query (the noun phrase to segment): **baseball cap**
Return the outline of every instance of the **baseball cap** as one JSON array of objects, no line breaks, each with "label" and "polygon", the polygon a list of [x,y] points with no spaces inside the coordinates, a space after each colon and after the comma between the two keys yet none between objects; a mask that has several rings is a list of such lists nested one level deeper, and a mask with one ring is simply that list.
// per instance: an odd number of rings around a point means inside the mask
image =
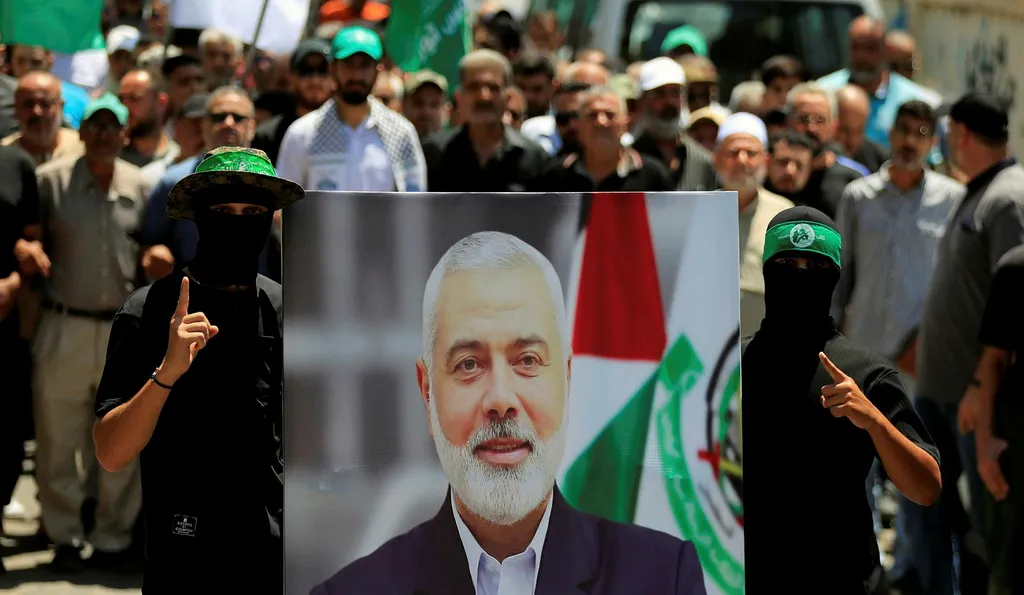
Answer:
[{"label": "baseball cap", "polygon": [[438,73],[428,69],[411,72],[407,76],[404,87],[404,95],[408,96],[414,93],[421,87],[426,84],[431,84],[437,86],[446,97],[448,94],[448,84],[446,78]]},{"label": "baseball cap", "polygon": [[207,93],[196,93],[187,99],[180,110],[177,117],[189,119],[195,119],[205,117],[207,113],[206,106],[209,96]]},{"label": "baseball cap", "polygon": [[683,45],[691,47],[696,54],[705,58],[708,54],[707,43],[700,31],[691,25],[684,25],[670,31],[666,36],[661,46],[661,53],[667,54]]},{"label": "baseball cap", "polygon": [[290,65],[292,70],[296,70],[305,58],[311,55],[319,55],[329,62],[331,61],[331,51],[330,46],[327,42],[320,39],[310,38],[299,43],[292,55]]},{"label": "baseball cap", "polygon": [[140,40],[141,34],[137,28],[126,25],[120,25],[111,29],[106,38],[106,49],[109,56],[118,51],[125,51],[132,52]]},{"label": "baseball cap", "polygon": [[961,124],[977,136],[997,142],[1006,142],[1009,137],[1009,127],[1008,110],[1005,102],[998,98],[989,94],[981,93],[968,93],[962,97],[951,106],[949,113],[950,120]]},{"label": "baseball cap", "polygon": [[166,78],[170,77],[176,69],[186,66],[193,65],[201,66],[202,62],[198,57],[183,53],[173,57],[168,57],[163,63],[161,67],[162,74]]},{"label": "baseball cap", "polygon": [[380,38],[376,33],[365,27],[356,26],[345,28],[338,32],[331,45],[331,54],[336,59],[345,59],[358,53],[364,53],[368,55],[374,60],[380,60],[383,54],[383,50]]},{"label": "baseball cap", "polygon": [[611,77],[608,82],[608,86],[624,100],[626,101],[638,99],[640,93],[637,85],[633,78],[627,74],[618,74]]},{"label": "baseball cap", "polygon": [[705,120],[711,121],[718,126],[721,127],[726,120],[726,116],[720,111],[714,110],[709,107],[704,107],[689,113],[688,125],[692,126],[698,122]]},{"label": "baseball cap", "polygon": [[640,69],[639,78],[640,92],[646,92],[670,84],[686,85],[686,77],[683,68],[673,59],[666,57],[659,57],[644,63]]},{"label": "baseball cap", "polygon": [[111,112],[122,126],[127,125],[129,111],[113,94],[105,93],[105,94],[87,104],[83,114],[82,121],[87,121],[98,112],[106,110]]}]

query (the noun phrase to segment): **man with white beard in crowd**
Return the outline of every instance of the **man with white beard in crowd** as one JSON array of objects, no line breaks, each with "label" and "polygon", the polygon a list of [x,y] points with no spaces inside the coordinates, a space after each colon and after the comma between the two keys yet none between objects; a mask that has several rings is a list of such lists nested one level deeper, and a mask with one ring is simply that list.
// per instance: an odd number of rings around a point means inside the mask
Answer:
[{"label": "man with white beard in crowd", "polygon": [[791,201],[765,189],[763,183],[766,177],[769,157],[767,130],[762,120],[750,113],[740,112],[728,116],[719,128],[714,155],[715,168],[722,190],[737,192],[739,205],[740,279],[740,322],[741,336],[748,336],[757,331],[765,314],[763,267],[764,238],[769,222],[779,213],[794,206]]},{"label": "man with white beard in crowd", "polygon": [[525,595],[571,592],[587,582],[590,595],[630,595],[634,593],[705,594],[701,567],[693,544],[650,529],[608,521],[573,510],[554,482],[564,453],[571,371],[570,338],[560,279],[547,258],[520,239],[500,232],[480,232],[462,239],[446,252],[427,280],[423,305],[423,357],[416,363],[417,379],[440,462],[452,488],[437,515],[347,566],[311,592],[315,595],[428,592],[461,595],[503,592]]}]

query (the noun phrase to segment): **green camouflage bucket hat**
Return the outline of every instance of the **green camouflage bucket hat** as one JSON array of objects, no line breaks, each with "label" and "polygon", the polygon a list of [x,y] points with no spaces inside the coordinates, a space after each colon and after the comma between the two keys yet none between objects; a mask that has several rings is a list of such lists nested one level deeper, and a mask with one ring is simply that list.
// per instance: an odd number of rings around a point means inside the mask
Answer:
[{"label": "green camouflage bucket hat", "polygon": [[169,217],[177,219],[194,219],[193,198],[213,188],[250,188],[268,191],[274,198],[273,211],[282,208],[304,198],[304,191],[299,184],[278,176],[268,156],[263,151],[238,147],[220,147],[205,154],[193,173],[180,180],[170,191],[166,211]]}]

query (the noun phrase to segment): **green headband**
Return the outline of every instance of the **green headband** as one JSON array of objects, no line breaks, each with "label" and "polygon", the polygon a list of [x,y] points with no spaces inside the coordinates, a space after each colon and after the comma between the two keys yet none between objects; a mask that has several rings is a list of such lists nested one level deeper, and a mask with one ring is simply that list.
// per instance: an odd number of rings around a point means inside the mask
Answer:
[{"label": "green headband", "polygon": [[840,234],[830,227],[813,221],[792,221],[778,224],[768,229],[766,233],[763,257],[765,263],[781,252],[794,251],[808,252],[822,255],[828,258],[841,270],[841,258],[842,242]]}]

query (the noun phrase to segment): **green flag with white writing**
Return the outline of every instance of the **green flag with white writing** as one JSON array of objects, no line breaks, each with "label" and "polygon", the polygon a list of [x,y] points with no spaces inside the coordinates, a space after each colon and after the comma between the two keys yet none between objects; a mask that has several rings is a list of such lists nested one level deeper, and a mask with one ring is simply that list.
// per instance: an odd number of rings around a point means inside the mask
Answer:
[{"label": "green flag with white writing", "polygon": [[429,69],[442,75],[449,81],[449,89],[454,89],[458,79],[458,62],[468,52],[471,45],[471,35],[467,22],[465,0],[393,0],[385,36],[385,45],[387,53],[399,68],[406,72]]},{"label": "green flag with white writing", "polygon": [[22,45],[41,46],[59,53],[71,54],[83,50],[104,48],[104,40],[101,31],[101,21],[104,2],[100,0],[0,0],[0,39],[7,45]]}]

